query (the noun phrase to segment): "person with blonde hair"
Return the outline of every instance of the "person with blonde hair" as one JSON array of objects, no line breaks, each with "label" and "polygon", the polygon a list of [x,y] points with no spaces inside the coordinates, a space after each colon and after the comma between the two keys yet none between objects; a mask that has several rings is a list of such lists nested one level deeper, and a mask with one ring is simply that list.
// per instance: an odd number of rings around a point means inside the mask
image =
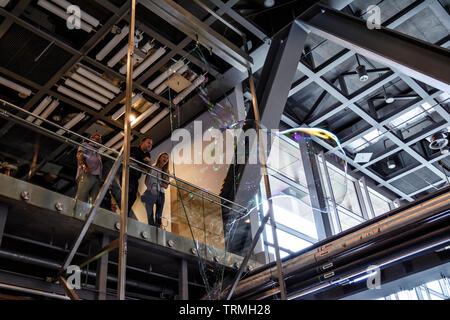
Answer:
[{"label": "person with blonde hair", "polygon": [[[141,197],[141,201],[145,204],[149,224],[161,228],[162,213],[165,199],[165,191],[168,187],[168,175],[163,173],[169,173],[169,157],[168,153],[164,152],[159,154],[155,162],[152,166],[153,167],[159,170],[151,169],[146,177],[145,182],[147,189]],[[156,204],[156,209],[154,212],[154,207]]]}]

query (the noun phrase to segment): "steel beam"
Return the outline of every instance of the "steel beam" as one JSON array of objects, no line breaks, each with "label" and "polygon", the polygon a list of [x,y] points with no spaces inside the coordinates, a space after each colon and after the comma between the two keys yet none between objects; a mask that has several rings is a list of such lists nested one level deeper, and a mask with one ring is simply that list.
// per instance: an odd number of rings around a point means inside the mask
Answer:
[{"label": "steel beam", "polygon": [[187,262],[185,259],[181,259],[179,265],[179,271],[178,275],[179,279],[179,283],[178,290],[179,300],[189,300],[189,296],[188,277],[188,269]]},{"label": "steel beam", "polygon": [[333,8],[337,10],[341,10],[345,8],[347,6],[351,4],[354,0],[323,0],[324,3]]},{"label": "steel beam", "polygon": [[228,4],[228,1],[225,5],[222,1],[218,0],[208,0],[216,6],[223,10],[225,6],[228,6],[228,9],[226,11],[227,15],[229,16],[240,25],[249,31],[255,36],[261,40],[265,42],[269,41],[269,39],[265,33],[263,32],[253,24],[237,13],[233,10],[231,8]]},{"label": "steel beam", "polygon": [[[308,33],[299,24],[295,23],[289,28],[272,40],[271,44],[262,72],[256,92],[256,101],[259,101],[261,118],[258,125],[270,129],[278,128],[284,108],[279,106],[284,106],[287,100],[290,86],[293,80],[295,73],[295,69],[301,56]],[[260,180],[261,174],[259,165],[246,165],[242,174],[237,191],[237,202],[246,203],[255,196],[253,192],[244,191],[246,182]],[[250,108],[247,114],[247,119],[255,119],[255,112]],[[252,144],[249,150],[256,150]],[[263,150],[268,154],[269,150]]]},{"label": "steel beam", "polygon": [[192,39],[197,41],[207,48],[209,48],[217,55],[239,70],[244,71],[251,66],[253,62],[250,56],[245,53],[228,40],[219,34],[211,28],[175,2],[171,0],[140,0],[140,3],[169,23],[184,33]]},{"label": "steel beam", "polygon": [[321,181],[320,170],[317,165],[316,156],[312,150],[312,142],[309,137],[309,135],[301,134],[301,137],[298,142],[304,170],[308,187],[310,202],[315,222],[319,241],[327,238],[333,235],[330,216],[328,210],[327,201],[325,195],[325,191]]},{"label": "steel beam", "polygon": [[299,19],[308,25],[313,33],[339,44],[386,66],[396,69],[413,78],[445,92],[450,92],[450,76],[447,71],[450,60],[449,50],[423,42],[383,27],[380,29],[368,30],[366,21],[317,4],[313,9],[302,15]]},{"label": "steel beam", "polygon": [[[296,72],[295,68],[299,61],[304,48],[308,33],[301,24],[293,23],[287,34],[283,33],[272,39],[271,45],[264,65],[257,90],[257,98],[259,102],[261,117],[261,124],[270,129],[279,127],[279,122],[284,109],[283,107],[286,103],[291,85]],[[249,110],[249,117],[253,113]]]},{"label": "steel beam", "polygon": [[[107,292],[108,265],[109,255],[107,252],[106,254],[102,255],[98,261],[97,259],[96,282],[96,289],[98,292],[98,300],[107,300],[106,296]],[[100,240],[102,248],[108,245],[110,239],[108,235],[103,234]]]}]

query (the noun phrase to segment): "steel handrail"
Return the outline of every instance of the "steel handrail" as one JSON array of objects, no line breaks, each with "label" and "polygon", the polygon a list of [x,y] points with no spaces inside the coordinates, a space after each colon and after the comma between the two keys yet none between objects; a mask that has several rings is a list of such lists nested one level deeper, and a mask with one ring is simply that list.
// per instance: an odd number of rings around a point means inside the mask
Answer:
[{"label": "steel handrail", "polygon": [[[105,149],[114,153],[119,154],[119,152],[104,145],[91,140],[81,135],[55,123],[32,113],[22,108],[0,98],[0,103],[11,106],[19,111],[45,122],[80,138],[84,141],[88,141],[94,145],[98,146],[98,149],[93,147],[84,145],[70,138],[61,136],[50,130],[46,129],[9,112],[3,109],[0,114],[17,120],[45,132],[54,137],[67,143],[70,143],[77,146],[81,146],[86,149],[92,151],[112,160],[117,159],[99,150]],[[248,208],[233,202],[211,192],[170,174],[132,158],[131,160],[145,168],[151,169],[177,181],[194,188],[206,194],[227,202],[234,206],[239,208],[243,211],[247,211]],[[202,195],[194,191],[190,190],[154,175],[137,167],[129,165],[131,168],[144,174],[149,175],[176,187],[221,206],[236,212],[241,212],[237,210]]]}]

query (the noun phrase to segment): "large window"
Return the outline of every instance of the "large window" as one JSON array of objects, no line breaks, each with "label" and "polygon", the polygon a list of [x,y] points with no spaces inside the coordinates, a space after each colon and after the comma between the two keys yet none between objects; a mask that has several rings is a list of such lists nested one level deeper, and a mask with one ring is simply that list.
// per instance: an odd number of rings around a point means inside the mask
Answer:
[{"label": "large window", "polygon": [[[300,152],[297,143],[285,137],[280,137],[272,146],[268,160],[269,180],[273,198],[274,215],[277,226],[277,233],[281,257],[287,256],[305,248],[318,241],[318,229],[316,225],[320,219],[315,219],[310,201],[306,178]],[[367,188],[365,184],[349,175],[337,166],[325,161],[326,170],[321,156],[317,156],[317,162],[320,169],[321,180],[327,201],[327,209],[334,235],[358,225],[366,220],[382,214],[390,210],[390,201],[371,188]],[[270,224],[264,228],[263,237],[265,247],[267,252],[274,254],[272,231]],[[263,200],[260,212],[260,219],[268,212],[268,202]],[[259,199],[266,199],[264,183],[261,179]]]},{"label": "large window", "polygon": [[370,200],[371,201],[375,216],[378,216],[390,211],[389,200],[377,193],[369,188],[369,192]]}]

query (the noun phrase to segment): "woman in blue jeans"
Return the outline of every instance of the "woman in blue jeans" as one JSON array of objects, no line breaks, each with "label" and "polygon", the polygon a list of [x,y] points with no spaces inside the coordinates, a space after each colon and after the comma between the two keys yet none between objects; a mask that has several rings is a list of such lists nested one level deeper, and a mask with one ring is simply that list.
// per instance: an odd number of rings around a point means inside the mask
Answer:
[{"label": "woman in blue jeans", "polygon": [[[152,169],[150,169],[145,181],[147,189],[141,197],[141,201],[145,204],[148,220],[148,224],[153,225],[159,228],[161,227],[162,212],[163,210],[165,198],[165,190],[168,186],[168,176],[165,174]],[[165,152],[158,155],[156,162],[152,166],[163,172],[168,173],[169,161],[169,155]],[[154,215],[154,206],[156,205],[155,218]]]}]

